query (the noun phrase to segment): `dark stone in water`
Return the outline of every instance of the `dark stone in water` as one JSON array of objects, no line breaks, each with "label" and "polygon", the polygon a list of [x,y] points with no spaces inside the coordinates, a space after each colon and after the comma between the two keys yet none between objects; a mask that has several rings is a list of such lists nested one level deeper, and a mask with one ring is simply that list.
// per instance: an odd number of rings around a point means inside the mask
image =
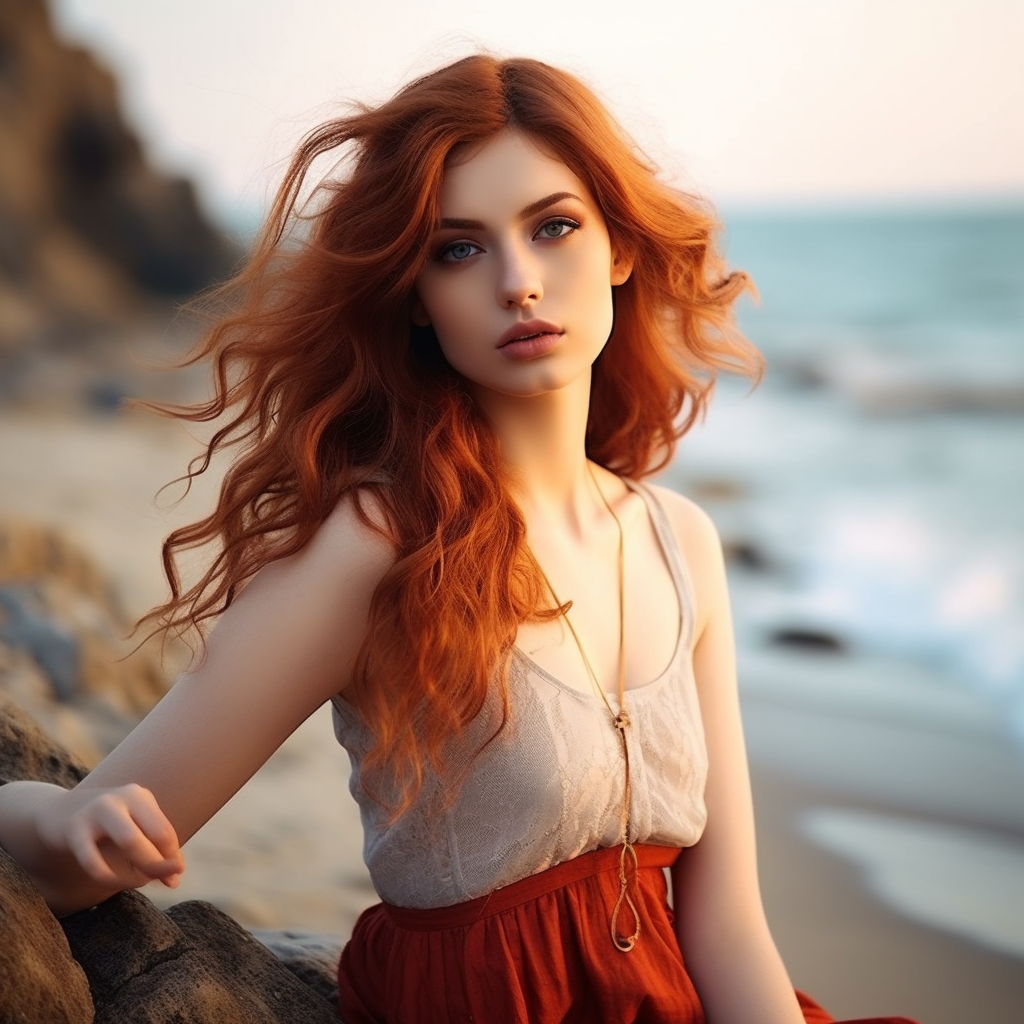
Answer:
[{"label": "dark stone in water", "polygon": [[777,629],[771,633],[769,640],[776,645],[793,647],[821,652],[839,654],[846,652],[846,646],[839,638],[831,634],[821,631],[796,627]]},{"label": "dark stone in water", "polygon": [[118,382],[111,379],[100,379],[87,389],[85,398],[89,408],[97,413],[112,414],[119,412],[123,407],[128,397],[127,389]]},{"label": "dark stone in water", "polygon": [[752,542],[748,541],[735,541],[724,544],[725,559],[751,571],[761,573],[769,572],[775,568],[773,561],[764,551]]}]

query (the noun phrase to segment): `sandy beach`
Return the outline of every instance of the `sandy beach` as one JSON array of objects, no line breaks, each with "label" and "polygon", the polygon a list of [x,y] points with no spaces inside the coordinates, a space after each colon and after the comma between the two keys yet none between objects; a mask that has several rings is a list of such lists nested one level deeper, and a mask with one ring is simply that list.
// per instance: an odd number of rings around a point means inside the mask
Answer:
[{"label": "sandy beach", "polygon": [[[984,696],[940,688],[893,663],[864,656],[745,651],[741,656],[744,709],[757,803],[762,880],[769,918],[794,980],[840,1017],[903,1013],[929,1024],[1019,1024],[1024,1008],[1024,760]],[[150,893],[157,900],[207,898],[251,926],[296,926],[342,934],[375,898],[361,861],[359,816],[347,790],[347,759],[333,738],[329,714],[323,708],[307,721],[228,806],[188,844],[186,877],[172,898],[163,890]],[[152,501],[157,488],[181,472],[197,445],[179,426],[138,414],[99,417],[7,409],[0,413],[0,514],[56,524],[80,541],[117,583],[128,609],[139,613],[163,595],[157,550],[167,530],[198,515],[213,493],[210,480],[180,508],[157,508]]]},{"label": "sandy beach", "polygon": [[795,983],[810,990],[838,1017],[898,1012],[932,1024],[974,1021],[1019,1022],[1024,1003],[1024,765],[995,712],[981,697],[957,692],[946,708],[912,679],[896,677],[882,660],[790,655],[743,659],[744,714],[754,782],[763,891],[772,928]]}]

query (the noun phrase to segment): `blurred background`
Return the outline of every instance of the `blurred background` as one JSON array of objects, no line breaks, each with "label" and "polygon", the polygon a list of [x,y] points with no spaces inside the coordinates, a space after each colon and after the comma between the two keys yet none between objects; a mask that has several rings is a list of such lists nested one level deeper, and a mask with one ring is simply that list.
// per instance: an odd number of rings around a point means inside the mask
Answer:
[{"label": "blurred background", "polygon": [[[172,6],[117,0],[4,0],[0,8],[0,517],[0,682],[88,757],[101,755],[152,694],[155,661],[121,674],[119,696],[98,698],[109,672],[56,672],[24,625],[42,613],[26,582],[55,572],[75,594],[42,601],[69,646],[116,652],[123,624],[162,597],[159,539],[212,500],[212,482],[179,507],[152,498],[197,449],[189,431],[123,408],[127,395],[177,399],[202,394],[202,373],[153,373],[150,366],[179,358],[195,335],[179,303],[230,271],[246,249],[298,138],[348,101],[380,101],[407,79],[481,47],[551,60],[589,81],[670,180],[717,203],[728,262],[751,273],[760,298],[743,304],[740,321],[769,361],[766,382],[752,395],[743,382],[724,381],[708,421],[685,440],[664,479],[710,509],[726,541],[735,603],[744,709],[758,798],[762,862],[770,917],[795,979],[850,1017],[888,1010],[944,1021],[1017,1020],[1024,1003],[1024,231],[1024,7],[1013,0],[736,0],[732,4],[529,0],[493,8],[463,0],[342,5],[334,0],[180,0]],[[293,919],[327,929],[324,907],[344,924],[369,896],[350,819],[336,823],[347,867],[329,849],[317,862],[344,900],[313,899],[280,882],[281,832],[304,827],[276,814],[257,836],[245,803],[222,839],[198,848],[214,866],[201,892],[256,925]],[[238,895],[237,831],[249,846],[254,891]],[[71,550],[94,566],[100,587],[67,570]],[[319,771],[337,773],[336,751],[317,747]],[[84,586],[94,611],[78,615]]]}]

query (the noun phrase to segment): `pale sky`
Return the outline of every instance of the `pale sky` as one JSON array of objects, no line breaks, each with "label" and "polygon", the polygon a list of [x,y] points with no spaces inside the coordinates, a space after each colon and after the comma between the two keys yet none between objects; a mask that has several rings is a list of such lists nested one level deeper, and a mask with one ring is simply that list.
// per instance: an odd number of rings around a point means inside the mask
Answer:
[{"label": "pale sky", "polygon": [[338,111],[342,100],[382,100],[408,79],[482,46],[500,53],[534,56],[569,68],[597,88],[629,131],[673,178],[727,203],[961,199],[1024,194],[1024,4],[1021,0],[460,0],[175,0],[174,4],[128,0],[51,0],[59,30],[101,52],[122,78],[126,110],[159,164],[194,176],[208,205],[236,218],[265,203],[293,146],[304,131]]}]

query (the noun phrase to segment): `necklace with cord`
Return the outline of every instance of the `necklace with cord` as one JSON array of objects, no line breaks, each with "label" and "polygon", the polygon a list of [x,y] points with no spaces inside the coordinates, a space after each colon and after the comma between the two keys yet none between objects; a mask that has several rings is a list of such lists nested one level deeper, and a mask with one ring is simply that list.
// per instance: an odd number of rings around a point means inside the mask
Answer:
[{"label": "necklace with cord", "polygon": [[[616,525],[618,536],[617,568],[618,572],[619,636],[617,683],[618,713],[613,709],[566,610],[560,613],[576,645],[589,678],[605,706],[621,742],[625,772],[619,865],[619,893],[613,908],[610,921],[610,930],[613,943],[620,952],[628,952],[633,949],[641,931],[641,921],[637,907],[629,891],[629,863],[635,879],[638,874],[638,858],[631,839],[631,787],[629,749],[626,732],[631,723],[625,705],[625,587],[624,532],[620,521],[597,481],[589,460],[586,464],[589,477],[601,501]],[[633,916],[635,928],[630,935],[619,933],[617,920],[624,905]],[[538,570],[557,607],[564,607],[542,567],[537,563]]]}]

